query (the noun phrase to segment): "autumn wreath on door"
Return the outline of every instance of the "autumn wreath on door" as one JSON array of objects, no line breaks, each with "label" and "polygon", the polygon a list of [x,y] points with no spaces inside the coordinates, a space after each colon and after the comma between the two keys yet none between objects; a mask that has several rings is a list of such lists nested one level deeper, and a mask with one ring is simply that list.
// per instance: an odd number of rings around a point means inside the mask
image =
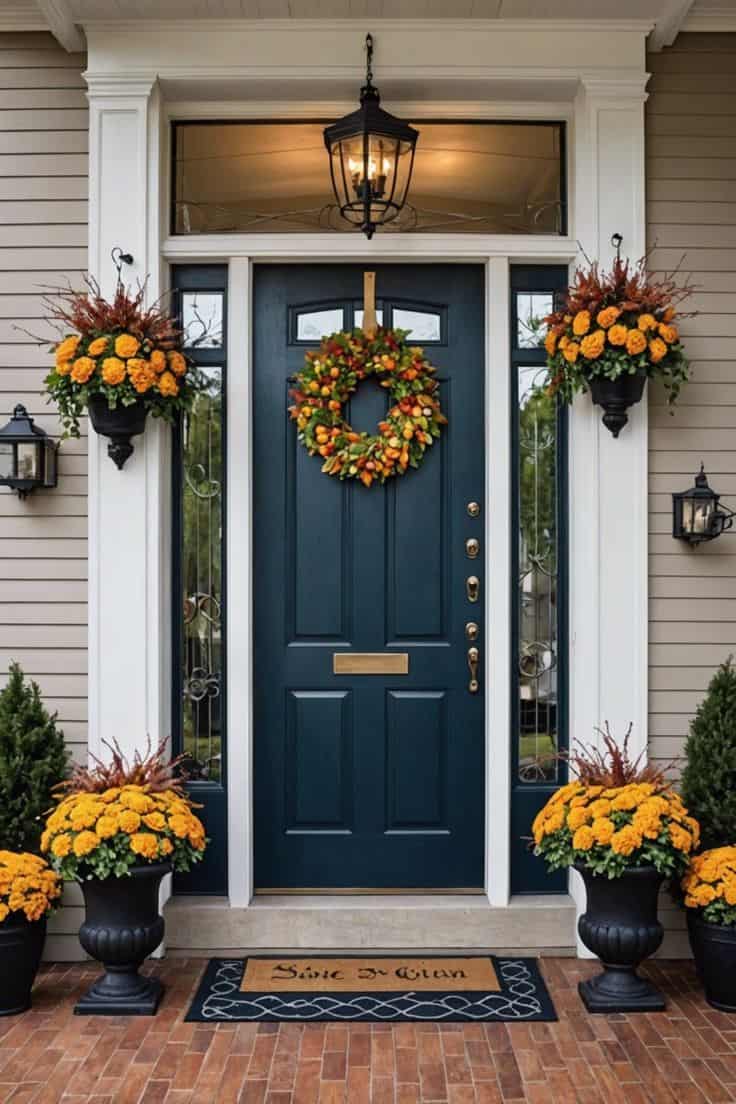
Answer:
[{"label": "autumn wreath on door", "polygon": [[[298,437],[309,453],[323,457],[322,471],[343,480],[357,478],[367,487],[419,467],[427,449],[440,434],[447,421],[440,408],[436,370],[427,359],[422,348],[407,344],[407,331],[377,327],[373,333],[358,328],[350,332],[337,332],[323,339],[319,349],[305,353],[305,365],[295,376],[290,413],[297,425]],[[344,407],[361,382],[373,376],[390,394],[391,404],[376,433],[358,432],[343,418]]]}]

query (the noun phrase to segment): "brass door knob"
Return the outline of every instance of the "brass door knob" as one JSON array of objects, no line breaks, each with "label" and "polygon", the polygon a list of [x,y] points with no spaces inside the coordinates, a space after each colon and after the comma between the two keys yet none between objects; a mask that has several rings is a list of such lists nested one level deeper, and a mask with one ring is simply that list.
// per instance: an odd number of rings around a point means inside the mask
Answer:
[{"label": "brass door knob", "polygon": [[479,625],[473,621],[468,621],[465,626],[465,635],[468,641],[474,642],[478,639],[480,630],[479,629]]},{"label": "brass door knob", "polygon": [[479,592],[480,582],[477,576],[471,575],[466,580],[466,590],[467,600],[472,603],[477,603],[479,596]]},{"label": "brass door knob", "polygon": [[465,543],[466,554],[468,558],[473,559],[478,557],[480,549],[480,543],[478,539],[474,538],[468,538]]},{"label": "brass door knob", "polygon": [[477,677],[479,657],[479,649],[473,646],[468,649],[467,655],[467,659],[470,672],[470,679],[468,685],[468,691],[472,694],[478,693],[479,687],[479,683]]}]

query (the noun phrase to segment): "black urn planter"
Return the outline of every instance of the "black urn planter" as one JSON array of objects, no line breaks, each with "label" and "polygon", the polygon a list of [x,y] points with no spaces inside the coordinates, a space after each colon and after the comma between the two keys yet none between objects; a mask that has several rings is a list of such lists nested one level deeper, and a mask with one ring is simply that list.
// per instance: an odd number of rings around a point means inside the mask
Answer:
[{"label": "black urn planter", "polygon": [[92,395],[88,401],[88,412],[91,424],[98,434],[109,437],[108,454],[115,463],[118,469],[122,469],[134,450],[131,438],[144,432],[147,413],[147,409],[142,398],[128,406],[118,405],[114,410],[109,407],[107,399],[104,395]]},{"label": "black urn planter", "polygon": [[687,909],[688,933],[698,976],[704,988],[706,1001],[713,1007],[723,1012],[736,1012],[736,926],[707,923],[696,910]]},{"label": "black urn planter", "polygon": [[163,862],[132,866],[129,876],[87,880],[80,883],[86,906],[85,920],[79,931],[79,939],[84,951],[105,966],[105,973],[78,1002],[74,1010],[76,1014],[129,1015],[154,1015],[164,989],[158,979],[141,976],[138,971],[145,958],[156,949],[164,936],[164,919],[159,913],[159,890],[162,878],[171,871],[171,863]]},{"label": "black urn planter", "polygon": [[587,1010],[593,1012],[659,1011],[665,1008],[664,997],[654,985],[637,975],[636,968],[660,947],[664,930],[657,918],[658,894],[664,877],[654,867],[628,868],[621,877],[612,879],[594,874],[581,864],[574,864],[585,884],[587,897],[586,911],[578,920],[578,931],[582,941],[601,961],[604,972],[579,984],[578,990]]},{"label": "black urn planter", "polygon": [[32,987],[39,967],[46,933],[46,917],[32,923],[23,917],[17,918],[11,914],[0,926],[0,1004],[0,1016],[8,1016],[24,1012],[30,1007]]},{"label": "black urn planter", "polygon": [[604,409],[602,421],[616,439],[628,420],[627,409],[641,401],[646,381],[646,375],[638,373],[633,375],[623,375],[614,380],[603,377],[593,377],[589,379],[592,401]]}]

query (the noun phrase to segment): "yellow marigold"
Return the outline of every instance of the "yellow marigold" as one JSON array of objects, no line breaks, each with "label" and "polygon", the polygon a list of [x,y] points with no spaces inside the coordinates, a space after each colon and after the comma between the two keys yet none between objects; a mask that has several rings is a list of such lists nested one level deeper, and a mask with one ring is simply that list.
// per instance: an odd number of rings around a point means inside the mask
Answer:
[{"label": "yellow marigold", "polygon": [[150,363],[153,370],[158,374],[159,374],[165,370],[167,365],[166,353],[160,349],[154,349],[150,356]]},{"label": "yellow marigold", "polygon": [[56,363],[56,370],[59,375],[65,376],[70,374],[72,369],[72,361],[69,360],[65,361]]},{"label": "yellow marigold", "polygon": [[177,376],[182,376],[186,373],[187,365],[186,359],[181,352],[175,350],[168,353],[168,364],[171,371]]},{"label": "yellow marigold", "polygon": [[110,803],[116,800],[120,792],[120,787],[111,787],[104,791],[100,796],[101,800],[106,803]]},{"label": "yellow marigold", "polygon": [[583,338],[581,344],[581,352],[586,359],[597,359],[601,354],[605,346],[605,331],[598,329]]},{"label": "yellow marigold", "polygon": [[107,351],[110,339],[107,335],[93,340],[88,347],[88,353],[90,356],[97,357]]},{"label": "yellow marigold", "polygon": [[[695,904],[691,907],[705,907],[716,899],[717,894],[713,886],[706,884],[702,884],[692,889],[690,896]],[[686,904],[688,903],[686,898]]]},{"label": "yellow marigold", "polygon": [[570,830],[574,832],[587,823],[590,818],[589,810],[585,807],[577,807],[571,809],[567,816],[567,825]]},{"label": "yellow marigold", "polygon": [[157,383],[159,392],[164,396],[177,396],[179,389],[175,376],[171,372],[167,370],[158,377]]},{"label": "yellow marigold", "polygon": [[196,850],[201,851],[205,849],[206,840],[204,831],[200,825],[200,829],[194,829],[189,832],[188,837],[190,843]]},{"label": "yellow marigold", "polygon": [[573,323],[573,333],[577,336],[582,336],[588,333],[591,323],[591,313],[587,310],[581,310],[574,316]]},{"label": "yellow marigold", "polygon": [[71,817],[71,826],[76,831],[92,827],[95,823],[100,812],[99,808],[93,805],[84,804],[79,806],[73,810]]},{"label": "yellow marigold", "polygon": [[118,819],[105,813],[96,822],[95,830],[101,839],[106,839],[110,838],[116,834],[118,830]]},{"label": "yellow marigold", "polygon": [[559,348],[561,351],[564,350],[569,343],[571,339],[566,335],[562,335],[559,340]]},{"label": "yellow marigold", "polygon": [[557,336],[554,330],[549,330],[546,335],[544,342],[545,350],[549,356],[553,356],[555,353],[557,345]]},{"label": "yellow marigold", "polygon": [[679,340],[679,332],[677,326],[664,323],[661,323],[658,328],[659,335],[667,344],[673,344]]},{"label": "yellow marigold", "polygon": [[158,853],[158,845],[156,836],[150,833],[134,833],[130,839],[130,848],[137,854],[149,859],[157,858]]},{"label": "yellow marigold", "polygon": [[164,830],[166,826],[166,822],[165,818],[161,812],[154,811],[143,816],[143,821],[145,825],[155,831],[160,831]]},{"label": "yellow marigold", "polygon": [[123,809],[119,816],[119,826],[126,834],[131,834],[137,831],[140,826],[141,818],[139,814],[133,810],[129,809]]},{"label": "yellow marigold", "polygon": [[87,855],[93,851],[99,844],[100,840],[95,832],[85,830],[79,833],[74,840],[73,845],[74,854],[78,857],[82,857]]},{"label": "yellow marigold", "polygon": [[620,309],[614,306],[610,306],[599,311],[596,317],[597,324],[606,330],[616,322],[621,313]]},{"label": "yellow marigold", "polygon": [[121,334],[116,338],[114,346],[116,355],[124,359],[135,357],[140,347],[140,343],[136,338],[129,334]]},{"label": "yellow marigold", "polygon": [[626,344],[628,333],[627,327],[622,324],[615,324],[608,329],[608,340],[611,345],[618,346],[622,346]]},{"label": "yellow marigold", "polygon": [[130,789],[126,787],[121,794],[119,800],[121,805],[142,814],[152,811],[153,803],[147,795],[138,791]]},{"label": "yellow marigold", "polygon": [[667,346],[661,338],[655,338],[649,342],[649,355],[650,359],[653,363],[657,363],[662,360],[668,351]]},{"label": "yellow marigold", "polygon": [[163,855],[170,855],[173,851],[173,844],[168,838],[164,837],[164,838],[160,840],[160,850]]},{"label": "yellow marigold", "polygon": [[168,823],[170,828],[176,837],[183,839],[187,836],[189,829],[189,821],[188,817],[178,814],[173,814],[169,819]]},{"label": "yellow marigold", "polygon": [[612,820],[606,816],[601,816],[595,820],[591,826],[596,843],[606,846],[610,843],[615,830],[615,826]]},{"label": "yellow marigold", "polygon": [[566,361],[570,363],[576,363],[580,350],[580,345],[575,342],[570,342],[563,351],[563,355]]},{"label": "yellow marigold", "polygon": [[56,364],[73,359],[75,355],[81,339],[79,335],[71,335],[60,342],[56,347],[55,352]]},{"label": "yellow marigold", "polygon": [[669,832],[673,845],[679,850],[687,854],[692,850],[693,841],[689,832],[688,832],[678,824],[672,823],[669,826]]},{"label": "yellow marigold", "polygon": [[647,341],[645,336],[639,329],[632,329],[627,332],[626,345],[627,352],[632,356],[638,356],[647,349]]},{"label": "yellow marigold", "polygon": [[657,328],[657,320],[651,313],[644,313],[639,316],[637,323],[638,329],[644,332]]},{"label": "yellow marigold", "polygon": [[146,393],[154,384],[156,377],[148,362],[141,358],[130,358],[127,363],[127,367],[128,375],[135,390],[141,394]]},{"label": "yellow marigold", "polygon": [[654,811],[640,807],[635,813],[632,822],[634,828],[645,838],[654,840],[659,836],[662,826],[660,816]]},{"label": "yellow marigold", "polygon": [[611,840],[611,847],[615,853],[627,856],[631,854],[641,846],[642,842],[642,837],[632,825],[625,825],[613,834]]},{"label": "yellow marigold", "polygon": [[589,808],[590,813],[593,818],[608,816],[611,810],[611,802],[601,796],[592,802]]},{"label": "yellow marigold", "polygon": [[575,832],[572,839],[572,845],[575,850],[587,851],[594,845],[595,841],[594,833],[590,826],[584,825]]},{"label": "yellow marigold", "polygon": [[564,809],[560,807],[550,812],[547,817],[545,825],[546,834],[550,834],[558,830],[564,826],[565,820],[565,813]]},{"label": "yellow marigold", "polygon": [[102,367],[102,378],[105,383],[112,386],[116,386],[125,380],[126,372],[125,363],[117,357],[108,357],[103,360]]},{"label": "yellow marigold", "polygon": [[71,377],[77,384],[84,384],[91,378],[96,368],[96,361],[88,356],[83,356],[76,359],[73,364],[71,371]]},{"label": "yellow marigold", "polygon": [[639,798],[636,792],[630,787],[626,787],[612,800],[612,809],[616,811],[630,811],[636,808],[639,802]]},{"label": "yellow marigold", "polygon": [[732,905],[730,906],[736,905],[736,882],[733,880],[724,884],[722,893],[723,897],[727,904]]}]

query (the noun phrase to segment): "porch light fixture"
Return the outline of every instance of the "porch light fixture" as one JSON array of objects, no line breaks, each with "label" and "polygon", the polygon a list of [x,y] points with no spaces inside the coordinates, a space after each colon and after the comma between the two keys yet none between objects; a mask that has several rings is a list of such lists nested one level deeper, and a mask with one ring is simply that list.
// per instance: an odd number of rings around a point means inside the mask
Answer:
[{"label": "porch light fixture", "polygon": [[709,487],[702,462],[700,472],[695,478],[695,485],[685,492],[673,493],[673,537],[688,542],[693,545],[714,539],[733,525],[734,512],[720,507],[720,496]]},{"label": "porch light fixture", "polygon": [[369,33],[366,37],[367,66],[366,81],[360,92],[360,108],[324,129],[324,138],[329,157],[333,190],[342,217],[362,230],[369,240],[377,228],[396,219],[407,200],[419,131],[381,109],[379,91],[372,83],[373,38]]},{"label": "porch light fixture", "polygon": [[57,486],[57,445],[44,431],[36,426],[23,405],[17,404],[11,419],[0,431],[0,486],[6,486],[17,492],[21,500],[36,488],[52,488]]}]

